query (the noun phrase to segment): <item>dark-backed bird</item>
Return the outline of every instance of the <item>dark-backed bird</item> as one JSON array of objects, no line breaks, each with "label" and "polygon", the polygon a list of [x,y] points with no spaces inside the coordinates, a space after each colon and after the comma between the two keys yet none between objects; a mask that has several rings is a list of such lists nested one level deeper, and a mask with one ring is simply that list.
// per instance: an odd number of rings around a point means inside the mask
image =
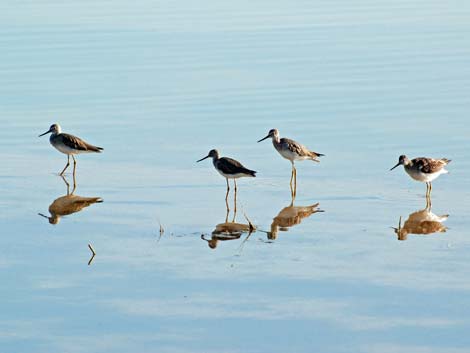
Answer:
[{"label": "dark-backed bird", "polygon": [[226,178],[227,186],[227,193],[226,198],[227,200],[229,190],[230,188],[228,179],[234,179],[235,193],[237,189],[236,179],[243,177],[255,177],[257,172],[246,168],[239,162],[231,158],[225,157],[219,157],[219,153],[215,148],[209,151],[207,156],[197,161],[199,162],[208,158],[212,158],[213,164],[215,168],[222,176]]}]

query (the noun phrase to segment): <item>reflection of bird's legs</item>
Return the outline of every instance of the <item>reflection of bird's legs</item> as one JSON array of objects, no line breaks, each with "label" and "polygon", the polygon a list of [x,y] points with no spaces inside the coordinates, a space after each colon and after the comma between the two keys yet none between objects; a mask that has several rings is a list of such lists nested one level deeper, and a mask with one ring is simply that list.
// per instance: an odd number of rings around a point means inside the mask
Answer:
[{"label": "reflection of bird's legs", "polygon": [[[293,161],[291,161],[292,165],[292,171],[291,175],[290,186],[291,196],[292,200],[294,200],[296,196],[296,169]],[[294,184],[293,182],[294,180]]]},{"label": "reflection of bird's legs", "polygon": [[67,188],[67,195],[71,194],[69,192],[70,185],[69,184],[63,175],[60,175],[65,184],[66,184]]},{"label": "reflection of bird's legs", "polygon": [[73,188],[71,194],[74,194],[77,184],[76,183],[75,172],[73,175]]},{"label": "reflection of bird's legs", "polygon": [[432,206],[432,202],[430,194],[426,196],[426,210],[429,211],[430,211]]},{"label": "reflection of bird's legs", "polygon": [[231,222],[235,222],[236,215],[237,211],[237,186],[236,179],[234,179],[234,210],[233,221]]},{"label": "reflection of bird's legs", "polygon": [[59,175],[62,176],[63,176],[63,175],[65,171],[69,166],[70,165],[69,161],[70,155],[67,155],[67,163],[66,165]]},{"label": "reflection of bird's legs", "polygon": [[73,175],[73,186],[72,195],[75,191],[76,187],[76,161],[73,155],[72,156],[74,162]]}]

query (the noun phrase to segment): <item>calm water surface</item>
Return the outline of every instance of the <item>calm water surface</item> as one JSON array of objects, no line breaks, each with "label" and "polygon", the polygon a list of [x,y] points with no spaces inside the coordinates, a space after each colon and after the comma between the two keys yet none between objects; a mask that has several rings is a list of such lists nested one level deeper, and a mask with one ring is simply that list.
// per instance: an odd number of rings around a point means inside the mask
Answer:
[{"label": "calm water surface", "polygon": [[[463,1],[224,1],[178,1],[1,2],[0,7],[0,141],[0,230],[0,347],[2,352],[268,352],[461,353],[470,351],[469,177],[470,45],[470,5]],[[105,200],[62,217],[44,218],[51,204],[67,201],[67,185],[58,175],[67,158],[53,149],[45,138],[36,137],[56,121],[66,130],[106,149],[102,155],[79,155],[75,195]],[[258,171],[258,178],[239,180],[237,222],[247,224],[245,216],[257,227],[257,232],[221,238],[211,234],[226,219],[225,183],[208,160],[196,164],[212,147]],[[443,224],[424,225],[435,234],[412,234],[425,205],[425,186],[412,181],[401,168],[389,173],[399,155],[449,157],[449,173],[433,183],[432,213],[450,216]],[[326,156],[319,165],[309,162],[298,163],[298,196],[292,209],[289,189],[290,163],[279,156],[269,141],[255,143],[274,127]],[[89,266],[89,243],[98,253]],[[400,237],[392,230],[402,217]],[[305,207],[319,203],[315,212]]]}]

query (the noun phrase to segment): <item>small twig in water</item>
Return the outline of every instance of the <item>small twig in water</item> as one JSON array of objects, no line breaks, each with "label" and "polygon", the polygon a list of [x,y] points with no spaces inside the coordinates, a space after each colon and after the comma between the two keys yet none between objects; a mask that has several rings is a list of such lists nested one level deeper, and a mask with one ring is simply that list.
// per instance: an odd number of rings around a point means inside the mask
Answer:
[{"label": "small twig in water", "polygon": [[92,262],[96,254],[96,253],[91,245],[92,244],[88,244],[88,247],[92,253],[92,255],[88,263],[88,265],[91,265]]}]

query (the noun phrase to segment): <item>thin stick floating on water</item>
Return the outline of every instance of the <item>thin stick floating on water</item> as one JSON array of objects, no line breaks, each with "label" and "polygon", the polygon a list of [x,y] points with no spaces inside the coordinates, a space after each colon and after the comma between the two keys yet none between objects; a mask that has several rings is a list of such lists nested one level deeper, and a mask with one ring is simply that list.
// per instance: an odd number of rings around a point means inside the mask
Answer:
[{"label": "thin stick floating on water", "polygon": [[88,265],[91,265],[92,262],[96,254],[96,253],[91,245],[92,244],[88,244],[88,247],[92,253],[92,255],[88,263]]}]

